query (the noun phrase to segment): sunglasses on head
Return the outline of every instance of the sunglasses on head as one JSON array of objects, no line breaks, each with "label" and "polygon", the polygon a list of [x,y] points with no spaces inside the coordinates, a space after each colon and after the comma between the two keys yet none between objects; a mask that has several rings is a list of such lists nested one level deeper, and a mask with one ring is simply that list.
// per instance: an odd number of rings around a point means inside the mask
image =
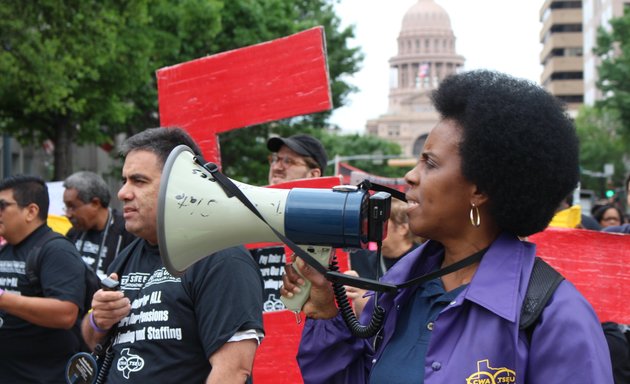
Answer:
[{"label": "sunglasses on head", "polygon": [[0,211],[4,211],[8,206],[16,204],[17,206],[17,202],[9,202],[4,200],[0,200]]}]

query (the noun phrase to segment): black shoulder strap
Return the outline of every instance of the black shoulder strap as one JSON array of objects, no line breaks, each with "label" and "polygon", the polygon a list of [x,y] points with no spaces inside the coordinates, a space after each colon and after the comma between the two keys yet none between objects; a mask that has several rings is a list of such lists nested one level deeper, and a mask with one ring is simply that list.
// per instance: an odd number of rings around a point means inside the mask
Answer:
[{"label": "black shoulder strap", "polygon": [[137,252],[141,252],[142,247],[141,243],[143,238],[136,237],[125,249],[129,248],[128,252],[119,254],[114,260],[118,263],[118,267],[110,273],[116,273],[119,279],[121,279],[125,267],[132,255]]},{"label": "black shoulder strap", "polygon": [[528,340],[530,340],[537,321],[540,315],[558,286],[565,278],[552,267],[539,257],[536,257],[523,304],[521,310],[519,329],[526,332]]},{"label": "black shoulder strap", "polygon": [[25,268],[25,273],[32,287],[34,287],[37,295],[41,294],[40,274],[41,258],[41,250],[44,245],[50,241],[57,238],[66,238],[62,235],[52,230],[47,232],[46,232],[41,236],[30,250],[27,256]]}]

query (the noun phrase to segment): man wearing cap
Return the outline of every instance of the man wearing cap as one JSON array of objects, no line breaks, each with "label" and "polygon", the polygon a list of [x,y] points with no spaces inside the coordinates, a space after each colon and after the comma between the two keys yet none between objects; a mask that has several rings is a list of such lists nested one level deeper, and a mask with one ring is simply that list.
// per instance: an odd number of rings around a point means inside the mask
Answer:
[{"label": "man wearing cap", "polygon": [[[298,134],[288,137],[272,137],[267,142],[267,147],[272,153],[269,157],[270,168],[268,177],[269,185],[274,185],[299,179],[323,177],[327,162],[327,154],[321,142],[312,136],[304,134]],[[280,300],[279,288],[282,283],[282,275],[285,265],[285,249],[283,245],[277,245],[252,249],[250,251],[254,259],[258,263],[263,275],[264,287],[264,299],[263,308],[264,312],[271,312],[285,309],[284,305]]]},{"label": "man wearing cap", "polygon": [[319,177],[323,176],[327,163],[327,155],[323,146],[320,141],[312,136],[304,134],[298,134],[286,138],[280,137],[272,137],[267,142],[268,149],[273,152],[269,157],[270,166],[268,179],[269,185],[273,185],[297,179]]}]

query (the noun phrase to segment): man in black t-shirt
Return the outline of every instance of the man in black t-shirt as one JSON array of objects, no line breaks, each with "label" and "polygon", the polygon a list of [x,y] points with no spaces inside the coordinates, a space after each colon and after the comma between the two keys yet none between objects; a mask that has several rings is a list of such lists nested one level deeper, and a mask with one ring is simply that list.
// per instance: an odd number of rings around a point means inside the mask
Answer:
[{"label": "man in black t-shirt", "polygon": [[75,245],[84,261],[89,266],[97,273],[100,279],[105,278],[107,269],[118,253],[133,241],[134,237],[125,230],[123,216],[117,210],[110,208],[110,192],[108,186],[101,176],[89,171],[80,171],[69,176],[63,183],[64,189],[63,197],[66,215],[73,226],[66,235]]},{"label": "man in black t-shirt", "polygon": [[[313,136],[305,134],[298,134],[287,137],[272,136],[267,142],[267,147],[271,152],[269,156],[269,168],[268,177],[269,185],[276,185],[300,179],[318,178],[324,175],[327,163],[327,154],[321,142]],[[280,288],[286,262],[285,247],[282,245],[251,249],[250,253],[258,263],[263,276],[265,290],[264,312],[270,312],[286,309],[280,298]]]},{"label": "man in black t-shirt", "polygon": [[[45,183],[39,177],[25,176],[13,176],[0,181],[0,235],[8,242],[0,251],[0,383],[65,383],[65,368],[68,358],[79,350],[78,325],[77,319],[84,309],[86,269],[75,248],[70,242],[61,237],[44,242],[39,242],[51,229],[46,225],[49,203],[48,191]],[[26,275],[26,261],[32,249],[39,247],[39,282],[36,287]]]},{"label": "man in black t-shirt", "polygon": [[263,286],[260,272],[257,265],[243,247],[230,248],[216,253],[194,264],[181,277],[171,275],[162,262],[158,245],[157,217],[158,195],[164,164],[170,153],[177,145],[185,144],[198,155],[199,148],[184,130],[177,128],[155,128],[146,130],[129,138],[123,143],[122,152],[125,157],[122,173],[123,185],[117,195],[122,202],[126,229],[139,238],[123,251],[108,268],[112,278],[120,279],[121,292],[98,290],[93,299],[93,310],[83,320],[82,331],[87,344],[94,347],[112,327],[116,327],[112,340],[113,360],[106,379],[107,383],[151,382],[192,383],[212,382],[221,383],[249,382],[255,353],[263,334],[262,314]]}]

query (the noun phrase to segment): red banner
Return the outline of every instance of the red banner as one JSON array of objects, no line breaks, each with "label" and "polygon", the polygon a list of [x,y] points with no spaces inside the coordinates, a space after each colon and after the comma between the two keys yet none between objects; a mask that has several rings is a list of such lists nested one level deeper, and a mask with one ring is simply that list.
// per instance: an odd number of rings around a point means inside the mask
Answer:
[{"label": "red banner", "polygon": [[537,245],[537,254],[554,267],[568,280],[573,283],[592,305],[601,321],[613,321],[627,324],[630,323],[630,309],[626,301],[630,290],[630,235],[619,234],[577,229],[549,228],[543,232],[530,236],[529,240]]},{"label": "red banner", "polygon": [[[630,323],[630,311],[626,302],[630,286],[630,236],[585,230],[549,228],[545,231],[529,237],[529,241],[537,244],[537,254],[561,272],[566,279],[573,283],[593,306],[601,321],[615,321],[623,323]],[[267,334],[258,351],[254,366],[254,379],[256,383],[290,384],[303,383],[296,361],[296,356],[303,324],[298,325],[294,314],[286,310],[264,314],[265,329]]]}]

